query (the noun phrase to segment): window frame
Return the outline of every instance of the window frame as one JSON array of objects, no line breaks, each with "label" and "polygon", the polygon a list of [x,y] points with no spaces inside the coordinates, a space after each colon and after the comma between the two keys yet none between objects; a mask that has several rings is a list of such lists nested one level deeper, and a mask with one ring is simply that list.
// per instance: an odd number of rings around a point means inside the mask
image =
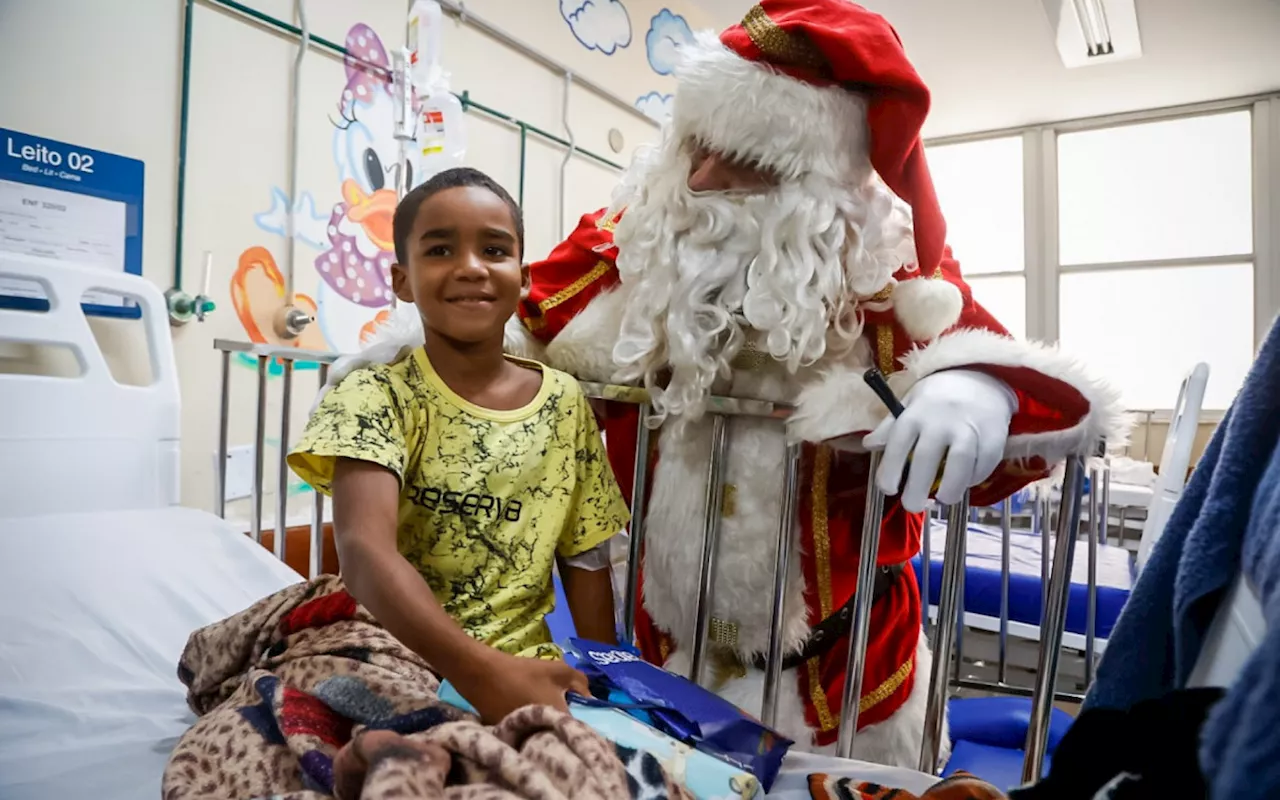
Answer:
[{"label": "window frame", "polygon": [[[976,274],[974,278],[1023,275],[1026,289],[1026,338],[1057,343],[1059,336],[1059,279],[1065,274],[1163,267],[1252,264],[1254,285],[1253,324],[1255,348],[1261,343],[1280,311],[1280,92],[1196,104],[927,139],[925,149],[1021,135],[1023,139],[1023,180],[1024,270]],[[1240,111],[1250,110],[1252,123],[1251,164],[1253,191],[1253,252],[1163,260],[1115,262],[1064,266],[1059,262],[1058,135]],[[1168,409],[1134,409],[1139,413],[1167,414]],[[1206,409],[1206,413],[1219,413],[1220,409]]]}]

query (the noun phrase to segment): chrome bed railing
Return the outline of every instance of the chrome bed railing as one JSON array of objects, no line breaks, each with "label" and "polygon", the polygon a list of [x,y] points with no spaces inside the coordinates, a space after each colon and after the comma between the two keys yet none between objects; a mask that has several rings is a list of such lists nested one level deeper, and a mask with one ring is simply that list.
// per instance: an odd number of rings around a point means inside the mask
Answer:
[{"label": "chrome bed railing", "polygon": [[[1029,689],[1005,684],[1009,612],[1008,589],[1009,570],[1010,508],[1007,499],[1002,507],[1002,584],[999,681],[992,683],[948,678],[953,663],[960,664],[966,531],[970,515],[968,497],[947,509],[947,528],[938,616],[932,632],[933,660],[919,770],[937,774],[949,684],[1009,694],[1031,695],[1032,703],[1023,770],[1023,781],[1037,780],[1045,753],[1056,684],[1084,492],[1084,456],[1069,457],[1064,473],[1053,557],[1049,560],[1049,498],[1037,499],[1034,516],[1044,539],[1042,570],[1044,601],[1034,686]],[[243,353],[258,360],[251,536],[262,541],[268,377],[271,359],[281,362],[281,438],[273,554],[283,561],[286,554],[287,448],[295,362],[318,363],[320,387],[339,354],[215,339],[222,360],[216,510],[225,517],[224,490],[226,485],[232,354]],[[723,490],[721,475],[729,443],[727,418],[739,416],[785,419],[793,409],[776,403],[714,396],[707,407],[712,421],[712,455],[708,469],[691,678],[699,681],[705,665]],[[876,487],[874,477],[881,455],[873,452],[870,465],[857,586],[837,744],[838,756],[849,759],[853,751],[864,670],[884,495]],[[782,632],[786,601],[785,578],[796,543],[796,498],[801,447],[793,444],[787,450],[782,507],[779,514],[762,721],[771,726],[776,718],[783,659]],[[623,620],[625,637],[634,642],[638,573],[644,534],[650,429],[641,424],[637,443]],[[1097,533],[1106,534],[1105,513],[1099,513],[1098,492],[1090,492],[1091,511],[1087,671],[1092,676],[1096,591]],[[637,404],[643,417],[648,409],[648,393],[636,387],[581,382],[587,397]],[[325,496],[315,493],[308,568],[312,578],[321,572]],[[928,615],[929,522],[927,517],[922,562],[925,592],[921,602]],[[1106,509],[1106,482],[1104,477],[1101,508]]]}]

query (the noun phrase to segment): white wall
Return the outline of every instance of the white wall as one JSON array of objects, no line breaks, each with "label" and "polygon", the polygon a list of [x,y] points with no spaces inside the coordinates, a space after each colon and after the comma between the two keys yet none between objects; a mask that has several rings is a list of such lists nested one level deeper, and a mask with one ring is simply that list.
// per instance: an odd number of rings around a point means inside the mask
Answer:
[{"label": "white wall", "polygon": [[[197,290],[203,251],[212,251],[216,267],[212,296],[219,309],[204,322],[174,329],[183,400],[183,503],[211,508],[218,407],[219,359],[211,344],[215,338],[247,339],[240,315],[266,320],[279,300],[263,271],[248,271],[253,297],[237,309],[230,283],[244,252],[264,247],[280,270],[287,270],[285,239],[255,223],[255,216],[271,210],[271,188],[287,186],[292,65],[298,42],[208,3],[197,2],[193,17],[183,288]],[[182,12],[180,0],[4,0],[0,10],[0,126],[141,159],[146,163],[143,275],[163,289],[172,285]],[[470,0],[466,7],[629,100],[654,91],[671,93],[674,82],[649,68],[644,39],[653,17],[668,7],[696,28],[707,24],[682,1],[626,0],[631,41],[609,55],[582,47],[552,0]],[[443,48],[454,91],[468,90],[474,100],[562,136],[564,78],[468,27],[449,20]],[[346,75],[342,61],[315,49],[304,63],[301,102],[299,191],[314,198],[321,240],[330,210],[340,199],[342,164],[335,160],[335,126]],[[625,165],[634,146],[656,140],[657,128],[580,87],[569,96],[569,120],[578,144]],[[528,259],[540,258],[563,237],[557,226],[561,148],[529,137],[524,192]],[[371,26],[389,51],[404,42],[406,3],[401,0],[309,0],[311,32],[340,43],[358,21]],[[519,180],[519,141],[514,127],[474,114],[467,116],[467,163],[489,172],[515,195]],[[575,156],[568,167],[563,219],[570,228],[581,214],[607,204],[617,173]],[[252,443],[255,401],[254,368],[233,363],[231,445]],[[110,359],[136,371],[139,341],[128,321],[96,324]],[[324,347],[323,328],[353,330],[374,311],[329,303],[325,326],[313,326],[302,343]],[[314,298],[321,288],[314,262],[329,244],[297,243],[295,259],[297,291]],[[296,376],[291,438],[300,431],[317,372],[299,371]],[[281,380],[272,378],[269,391],[268,482],[273,486]],[[254,0],[253,7],[294,23],[293,0]],[[608,147],[608,132],[615,127],[625,138],[623,153]],[[384,138],[390,135],[390,120],[363,119]],[[246,504],[240,502],[231,513],[247,517]],[[293,501],[299,509],[309,501],[301,494]]]}]

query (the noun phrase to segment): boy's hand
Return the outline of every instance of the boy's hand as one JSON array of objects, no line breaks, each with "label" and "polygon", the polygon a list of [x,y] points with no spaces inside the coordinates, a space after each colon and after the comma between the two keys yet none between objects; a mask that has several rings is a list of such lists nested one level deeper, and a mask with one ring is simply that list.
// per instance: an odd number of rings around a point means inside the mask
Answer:
[{"label": "boy's hand", "polygon": [[486,724],[496,724],[515,710],[530,705],[545,705],[564,711],[568,710],[566,693],[571,692],[586,696],[590,694],[588,681],[585,675],[561,661],[516,657],[494,650],[481,669],[465,687],[455,682],[459,691],[477,710]]}]

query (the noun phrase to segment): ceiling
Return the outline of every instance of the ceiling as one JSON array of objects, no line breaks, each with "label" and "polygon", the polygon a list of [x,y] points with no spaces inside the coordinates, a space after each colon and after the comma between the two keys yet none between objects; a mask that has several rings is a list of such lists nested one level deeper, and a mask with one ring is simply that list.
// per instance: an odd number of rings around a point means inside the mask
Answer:
[{"label": "ceiling", "polygon": [[[1137,60],[1067,70],[1059,59],[1042,0],[863,0],[862,5],[885,16],[899,32],[909,56],[933,94],[933,109],[924,133],[930,137],[990,130],[1196,102],[1280,90],[1280,0],[1136,0],[1144,56]],[[693,0],[719,28],[738,21],[753,0]]]}]

